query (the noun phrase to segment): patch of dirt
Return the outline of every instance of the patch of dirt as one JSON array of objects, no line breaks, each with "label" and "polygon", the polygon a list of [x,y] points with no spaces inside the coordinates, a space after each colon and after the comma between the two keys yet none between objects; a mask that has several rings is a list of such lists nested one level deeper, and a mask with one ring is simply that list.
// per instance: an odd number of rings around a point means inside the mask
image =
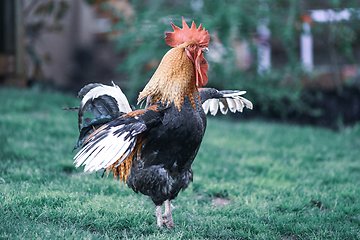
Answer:
[{"label": "patch of dirt", "polygon": [[212,205],[219,207],[220,207],[230,204],[230,199],[226,198],[216,198],[212,199]]}]

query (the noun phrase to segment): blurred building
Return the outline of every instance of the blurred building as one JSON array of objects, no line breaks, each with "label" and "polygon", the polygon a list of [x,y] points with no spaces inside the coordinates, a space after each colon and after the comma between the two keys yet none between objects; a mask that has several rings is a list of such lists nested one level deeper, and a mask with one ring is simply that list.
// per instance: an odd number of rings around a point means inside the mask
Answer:
[{"label": "blurred building", "polygon": [[22,46],[21,39],[23,39],[23,30],[21,26],[21,16],[16,16],[20,13],[15,10],[20,10],[21,1],[16,0],[14,1],[6,1],[2,0],[0,3],[0,82],[6,82],[13,81],[19,76],[22,78],[24,76],[25,72],[23,61],[24,61],[24,49]]},{"label": "blurred building", "polygon": [[[109,38],[109,33],[114,20],[113,11],[103,10],[102,5],[104,1],[68,0],[60,0],[56,1],[44,0],[0,0],[0,85],[24,87],[33,84],[48,84],[63,89],[74,90],[89,82],[103,82],[108,83],[112,80],[117,81],[119,77],[115,73],[121,57],[116,54]],[[116,7],[123,12],[122,17],[130,17],[134,11],[126,0],[111,0],[112,7]]]}]

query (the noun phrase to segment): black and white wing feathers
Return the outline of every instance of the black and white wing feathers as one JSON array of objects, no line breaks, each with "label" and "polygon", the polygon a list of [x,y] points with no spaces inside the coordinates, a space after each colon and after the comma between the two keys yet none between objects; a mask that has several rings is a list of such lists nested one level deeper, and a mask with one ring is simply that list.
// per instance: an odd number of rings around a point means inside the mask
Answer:
[{"label": "black and white wing feathers", "polygon": [[147,129],[145,122],[138,116],[128,118],[120,118],[113,121],[106,125],[104,125],[92,133],[83,143],[82,149],[76,154],[74,164],[78,167],[85,165],[84,171],[89,172],[98,171],[107,168],[119,160],[118,165],[122,163],[134,149],[138,135]]},{"label": "black and white wing feathers", "polygon": [[158,105],[154,105],[152,108],[134,111],[119,117],[99,127],[85,137],[79,139],[78,145],[82,147],[80,151],[76,154],[74,164],[78,167],[85,165],[84,171],[89,172],[98,171],[107,168],[116,162],[118,166],[127,158],[134,149],[139,135],[151,128],[161,123],[165,112],[166,107],[161,109]]}]

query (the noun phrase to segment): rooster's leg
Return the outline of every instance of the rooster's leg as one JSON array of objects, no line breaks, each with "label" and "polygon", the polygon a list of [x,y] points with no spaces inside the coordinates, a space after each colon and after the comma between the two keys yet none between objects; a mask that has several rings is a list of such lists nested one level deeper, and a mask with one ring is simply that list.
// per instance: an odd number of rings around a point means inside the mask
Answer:
[{"label": "rooster's leg", "polygon": [[165,219],[164,224],[165,222],[165,224],[168,228],[173,227],[175,227],[172,217],[171,201],[170,200],[166,200],[165,203],[165,211],[164,215],[162,215]]},{"label": "rooster's leg", "polygon": [[164,223],[162,212],[162,205],[156,205],[156,210],[157,226],[161,228],[162,228]]}]

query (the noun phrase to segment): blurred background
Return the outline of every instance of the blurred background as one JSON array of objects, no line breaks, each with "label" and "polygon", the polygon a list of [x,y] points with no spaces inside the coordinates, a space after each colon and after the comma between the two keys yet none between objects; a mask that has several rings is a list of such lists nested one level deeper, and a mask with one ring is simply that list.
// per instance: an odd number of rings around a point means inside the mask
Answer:
[{"label": "blurred background", "polygon": [[170,48],[164,41],[164,31],[172,31],[170,22],[181,27],[181,16],[190,24],[193,19],[198,26],[201,22],[211,35],[210,50],[205,57],[209,62],[209,81],[208,86],[220,89],[239,89],[247,91],[246,97],[254,103],[254,109],[234,118],[247,118],[258,117],[302,124],[312,124],[339,129],[360,121],[360,6],[359,0],[234,0],[230,1],[178,0],[151,0],[0,0],[0,87],[34,88],[42,90],[56,90],[76,94],[81,87],[90,82],[100,82],[108,85],[112,80],[123,89],[131,103],[135,103],[138,92],[144,87],[156,69],[162,57]]}]

